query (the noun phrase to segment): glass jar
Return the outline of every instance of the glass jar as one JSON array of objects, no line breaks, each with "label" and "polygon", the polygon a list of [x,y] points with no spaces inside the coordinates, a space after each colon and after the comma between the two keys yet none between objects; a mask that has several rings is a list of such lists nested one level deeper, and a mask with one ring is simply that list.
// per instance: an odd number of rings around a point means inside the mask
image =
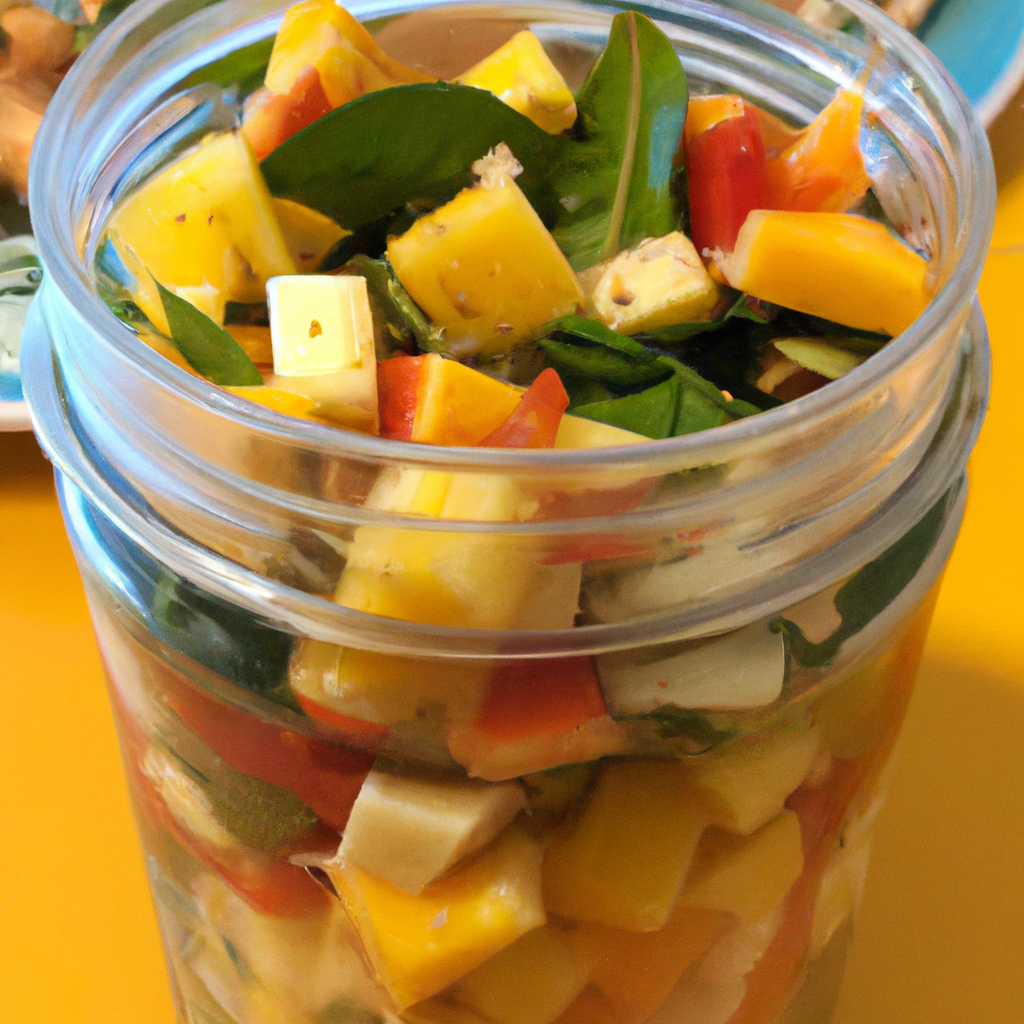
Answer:
[{"label": "glass jar", "polygon": [[[993,219],[994,182],[984,134],[957,89],[923,49],[870,5],[848,0],[862,33],[823,37],[761,3],[668,2],[644,8],[676,44],[694,91],[737,91],[790,122],[807,123],[839,86],[866,79],[869,147],[884,213],[932,256],[936,296],[919,320],[853,372],[792,404],[701,433],[630,447],[540,451],[442,448],[390,441],[282,417],[186,374],[142,342],[97,297],[90,269],[109,210],[138,183],[208,131],[234,125],[238,93],[258,85],[282,10],[276,0],[140,0],[77,62],[37,140],[31,198],[47,275],[28,324],[22,367],[37,432],[55,464],[62,507],[92,607],[182,1022],[334,1024],[380,1020],[438,1024],[761,1024],[826,1022],[839,982],[888,761],[906,706],[939,582],[963,514],[966,460],[980,425],[989,382],[986,334],[974,295]],[[599,52],[614,12],[596,3],[450,4],[351,4],[394,58],[449,77],[529,24],[574,86]]]}]

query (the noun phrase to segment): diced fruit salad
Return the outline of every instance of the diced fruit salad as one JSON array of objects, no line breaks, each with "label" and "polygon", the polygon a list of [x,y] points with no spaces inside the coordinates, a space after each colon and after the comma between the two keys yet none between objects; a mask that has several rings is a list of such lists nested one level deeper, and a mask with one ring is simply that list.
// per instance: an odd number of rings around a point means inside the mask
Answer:
[{"label": "diced fruit salad", "polygon": [[840,90],[812,123],[797,131],[738,95],[692,95],[673,45],[651,21],[632,11],[615,17],[608,43],[574,96],[537,37],[525,29],[449,83],[389,58],[362,25],[332,0],[307,0],[286,10],[261,86],[245,100],[239,130],[211,134],[151,178],[113,212],[95,264],[99,290],[146,341],[190,372],[282,414],[391,438],[432,444],[542,448],[622,444],[709,429],[799,397],[850,371],[915,320],[930,300],[929,262],[883,218],[862,153],[860,136],[870,122],[859,80]]},{"label": "diced fruit salad", "polygon": [[[287,635],[162,569],[140,618],[151,636],[142,643],[118,611],[96,613],[178,989],[190,1021],[244,1024],[643,1024],[775,1024],[799,987],[808,963],[839,947],[861,882],[873,791],[904,709],[931,608],[915,580],[945,523],[945,499],[874,563],[800,606],[719,636],[589,656],[503,660],[403,657]],[[281,414],[401,441],[450,446],[561,448],[627,445],[716,427],[803,395],[850,371],[912,322],[929,302],[928,262],[878,215],[859,142],[865,118],[860,84],[841,90],[809,127],[795,131],[738,95],[690,96],[678,54],[656,26],[635,11],[615,17],[607,46],[574,96],[537,37],[525,30],[449,83],[394,61],[340,5],[309,0],[286,11],[261,88],[246,99],[239,130],[209,134],[115,208],[96,258],[98,291],[142,339],[187,371]],[[629,560],[648,557],[617,542],[541,551],[505,536],[361,525],[335,545],[313,531],[292,531],[304,588],[360,612],[434,625],[493,630],[571,629],[585,612],[596,622],[637,615],[698,547],[633,580]],[[365,493],[366,508],[434,519],[515,522],[537,516],[539,500],[505,476],[393,468],[381,471]],[[647,484],[631,479],[611,489],[612,513],[643,502]],[[259,716],[225,698],[225,679],[264,700]],[[591,574],[584,567],[623,558],[628,570]]]}]

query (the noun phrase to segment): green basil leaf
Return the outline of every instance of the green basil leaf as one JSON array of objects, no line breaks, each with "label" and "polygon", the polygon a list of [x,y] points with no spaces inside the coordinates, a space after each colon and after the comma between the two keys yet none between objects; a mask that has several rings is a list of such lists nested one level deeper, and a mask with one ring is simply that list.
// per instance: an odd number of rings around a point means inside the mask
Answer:
[{"label": "green basil leaf", "polygon": [[686,75],[671,41],[647,17],[629,10],[615,17],[607,45],[577,95],[576,145],[567,148],[552,174],[562,209],[552,233],[576,270],[589,267],[650,237],[660,237],[676,229],[680,219],[673,187],[673,160],[679,145],[688,102]]},{"label": "green basil leaf", "polygon": [[674,436],[680,402],[680,382],[678,377],[672,376],[663,382],[643,391],[608,401],[599,402],[570,408],[573,414],[627,429],[653,439],[661,439]]},{"label": "green basil leaf", "polygon": [[170,329],[171,341],[193,369],[213,383],[228,386],[242,386],[263,385],[263,379],[256,367],[230,334],[190,303],[176,295],[157,282],[159,292]]},{"label": "green basil leaf", "polygon": [[358,254],[340,268],[341,273],[365,277],[373,313],[377,359],[381,360],[401,351],[410,352],[414,349],[445,352],[443,333],[431,323],[398,280],[389,262],[385,259],[375,259],[363,254]]},{"label": "green basil leaf", "polygon": [[650,332],[646,332],[642,335],[646,342],[661,345],[669,345],[687,340],[697,335],[720,330],[736,317],[760,324],[768,324],[768,319],[749,306],[746,293],[741,293],[723,315],[714,319],[684,322],[667,326]]},{"label": "green basil leaf", "polygon": [[865,565],[840,588],[834,599],[835,609],[841,617],[841,624],[831,636],[818,643],[810,643],[796,624],[786,619],[782,620],[793,656],[805,667],[819,667],[827,665],[833,660],[844,642],[853,637],[891,604],[914,578],[935,545],[944,525],[951,492],[947,492],[907,533],[875,559]]},{"label": "green basil leaf", "polygon": [[275,39],[270,37],[240,48],[213,62],[195,70],[176,87],[180,90],[209,82],[215,83],[226,89],[236,89],[239,95],[244,96],[260,87],[263,83]]},{"label": "green basil leaf", "polygon": [[471,164],[503,141],[525,168],[517,181],[539,214],[550,223],[561,209],[548,178],[549,166],[572,140],[547,133],[486,90],[444,82],[397,86],[369,93],[335,109],[283,143],[260,164],[271,193],[316,208],[350,230],[380,219],[409,202],[443,203],[473,182]]}]

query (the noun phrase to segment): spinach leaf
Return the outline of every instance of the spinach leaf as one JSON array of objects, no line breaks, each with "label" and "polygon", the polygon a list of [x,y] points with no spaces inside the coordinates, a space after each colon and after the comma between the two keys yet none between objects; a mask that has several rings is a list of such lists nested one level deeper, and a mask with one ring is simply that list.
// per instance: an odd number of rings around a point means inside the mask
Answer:
[{"label": "spinach leaf", "polygon": [[263,385],[263,379],[256,367],[230,334],[191,304],[156,282],[170,329],[171,341],[194,370],[217,385],[237,386]]},{"label": "spinach leaf", "polygon": [[262,85],[274,43],[274,37],[269,37],[240,48],[209,64],[192,72],[179,84],[178,89],[184,89],[212,81],[226,89],[234,89],[243,97]]},{"label": "spinach leaf", "polygon": [[714,319],[691,321],[674,324],[649,332],[645,332],[642,336],[646,342],[661,345],[670,345],[682,342],[700,334],[717,331],[723,328],[735,317],[761,324],[768,323],[768,317],[751,306],[745,293],[741,293],[722,315]]},{"label": "spinach leaf", "polygon": [[576,145],[567,147],[552,175],[563,208],[552,233],[575,270],[587,268],[649,237],[660,237],[676,229],[680,219],[673,187],[673,159],[679,144],[687,109],[688,91],[685,73],[671,41],[647,18],[631,10],[615,16],[607,45],[577,95]]},{"label": "spinach leaf", "polygon": [[539,214],[550,224],[562,208],[547,175],[552,162],[572,141],[563,136],[550,135],[487,91],[454,83],[438,82],[397,86],[369,93],[333,110],[282,144],[262,161],[261,168],[272,194],[312,206],[351,230],[378,220],[411,201],[443,202],[473,183],[471,164],[504,141],[525,169],[517,181]]},{"label": "spinach leaf", "polygon": [[373,314],[377,360],[385,359],[399,351],[410,353],[415,349],[441,352],[445,351],[443,333],[431,323],[398,280],[387,259],[375,259],[363,254],[358,254],[340,268],[341,273],[365,277]]},{"label": "spinach leaf", "polygon": [[716,386],[689,367],[670,356],[649,349],[636,340],[616,332],[599,321],[577,316],[566,316],[550,322],[540,331],[544,336],[537,342],[549,364],[557,370],[570,396],[570,410],[577,415],[605,422],[658,439],[703,430],[760,411],[755,405],[727,398]]},{"label": "spinach leaf", "polygon": [[669,704],[661,707],[643,717],[657,724],[662,737],[667,739],[681,737],[690,740],[696,748],[694,752],[701,752],[720,744],[734,735],[732,730],[716,728],[704,714]]},{"label": "spinach leaf", "polygon": [[288,684],[287,670],[292,644],[291,637],[261,622],[251,614],[200,590],[191,583],[163,569],[153,595],[151,613],[154,633],[173,648],[231,681],[295,711],[302,712]]},{"label": "spinach leaf", "polygon": [[943,527],[951,492],[947,492],[907,533],[875,559],[864,566],[841,587],[834,597],[834,605],[842,620],[840,625],[830,637],[818,643],[810,643],[796,624],[786,619],[782,620],[793,656],[805,667],[819,667],[827,665],[833,660],[843,643],[854,636],[894,601],[912,580],[933,548]]}]

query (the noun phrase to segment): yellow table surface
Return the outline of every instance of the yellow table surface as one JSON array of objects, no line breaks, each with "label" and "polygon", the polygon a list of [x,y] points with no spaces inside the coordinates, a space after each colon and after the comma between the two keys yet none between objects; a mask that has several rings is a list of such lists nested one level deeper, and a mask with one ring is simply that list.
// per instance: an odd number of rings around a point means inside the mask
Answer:
[{"label": "yellow table surface", "polygon": [[[892,794],[880,820],[866,898],[835,1024],[1022,1024],[1024,1020],[1024,546],[1021,523],[1024,495],[1024,336],[1024,92],[991,132],[1002,186],[996,236],[980,290],[994,349],[995,380],[991,411],[972,462],[969,510],[946,580],[901,744]],[[0,693],[0,1021],[16,1024],[172,1024],[172,1011],[163,962],[82,589],[56,506],[50,469],[29,435],[0,435]]]}]

